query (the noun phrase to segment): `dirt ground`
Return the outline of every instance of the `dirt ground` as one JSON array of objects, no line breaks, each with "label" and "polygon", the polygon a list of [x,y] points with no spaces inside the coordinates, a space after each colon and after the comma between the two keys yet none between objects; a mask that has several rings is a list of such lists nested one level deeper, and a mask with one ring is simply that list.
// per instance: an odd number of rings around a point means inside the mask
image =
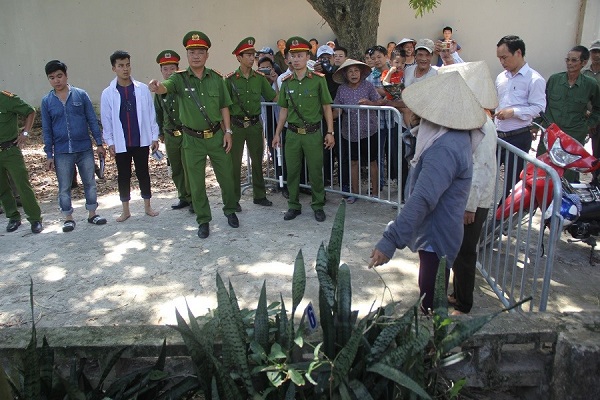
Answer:
[{"label": "dirt ground", "polygon": [[[325,210],[328,219],[322,223],[316,222],[310,209],[310,197],[302,194],[303,214],[291,222],[282,220],[288,205],[280,193],[270,193],[273,207],[254,206],[250,190],[242,196],[239,230],[230,228],[221,210],[220,192],[211,170],[207,177],[213,217],[210,238],[203,240],[198,238],[195,217],[186,210],[173,210],[169,207],[177,199],[164,162],[151,161],[153,192],[152,204],[161,214],[154,218],[143,215],[143,203],[136,188],[132,192],[132,217],[122,224],[115,221],[120,212],[114,164],[108,163],[106,179],[98,182],[100,194],[98,212],[109,220],[107,225],[97,227],[87,223],[82,188],[73,191],[76,227],[72,233],[62,233],[62,218],[58,210],[55,175],[43,170],[44,157],[39,139],[33,138],[25,152],[33,183],[42,207],[45,229],[40,235],[32,234],[26,221],[14,234],[0,228],[0,244],[3,255],[0,270],[0,327],[25,326],[32,320],[29,305],[29,278],[34,281],[35,321],[40,326],[71,326],[175,323],[175,307],[184,311],[186,302],[197,316],[216,306],[215,281],[216,272],[231,280],[243,307],[255,307],[262,284],[266,279],[268,302],[279,301],[280,292],[287,303],[291,301],[291,279],[294,260],[299,250],[303,252],[308,276],[304,307],[310,300],[316,305],[318,282],[313,268],[319,244],[328,241],[332,222],[341,197],[334,194],[328,194]],[[397,251],[391,263],[374,271],[366,268],[371,250],[388,222],[395,217],[397,211],[390,206],[361,200],[348,206],[341,260],[351,267],[353,287],[353,308],[365,312],[373,305],[399,300],[401,309],[411,306],[417,299],[417,257],[408,250]],[[590,266],[588,245],[567,243],[563,234],[557,252],[548,311],[600,310],[600,254],[595,264]],[[474,315],[500,309],[500,304],[483,279],[479,276],[476,286]]]}]

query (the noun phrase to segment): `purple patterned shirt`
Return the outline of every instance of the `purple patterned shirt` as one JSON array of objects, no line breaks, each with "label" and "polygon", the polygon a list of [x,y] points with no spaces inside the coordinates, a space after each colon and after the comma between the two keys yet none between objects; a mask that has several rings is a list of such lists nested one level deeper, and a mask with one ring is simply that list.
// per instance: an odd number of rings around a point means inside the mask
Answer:
[{"label": "purple patterned shirt", "polygon": [[[343,109],[343,113],[341,116],[341,132],[343,137],[349,141],[356,142],[360,139],[366,138],[376,133],[379,125],[378,120],[378,115],[376,110],[364,110],[350,109]],[[372,84],[363,80],[356,89],[352,89],[346,84],[342,84],[338,89],[334,104],[345,105],[358,105],[359,99],[367,99],[371,101],[379,101],[381,98]]]}]

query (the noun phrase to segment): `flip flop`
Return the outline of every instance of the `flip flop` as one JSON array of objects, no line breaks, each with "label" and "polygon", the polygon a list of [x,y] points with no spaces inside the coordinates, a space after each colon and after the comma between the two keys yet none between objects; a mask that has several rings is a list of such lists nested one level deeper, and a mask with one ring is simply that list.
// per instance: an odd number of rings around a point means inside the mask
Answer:
[{"label": "flip flop", "polygon": [[73,231],[76,225],[75,221],[73,220],[66,220],[63,224],[62,232],[69,232]]},{"label": "flip flop", "polygon": [[107,221],[105,218],[98,216],[100,215],[96,215],[88,219],[88,222],[92,224],[98,225],[102,225],[107,223]]},{"label": "flip flop", "polygon": [[350,196],[346,198],[346,203],[351,204],[355,203],[355,202],[359,199],[353,196]]}]

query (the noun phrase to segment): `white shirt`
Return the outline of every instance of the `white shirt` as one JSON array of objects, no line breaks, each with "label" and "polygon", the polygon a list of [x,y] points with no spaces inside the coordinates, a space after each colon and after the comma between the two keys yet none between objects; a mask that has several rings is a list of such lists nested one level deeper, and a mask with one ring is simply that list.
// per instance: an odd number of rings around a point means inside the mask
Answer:
[{"label": "white shirt", "polygon": [[494,180],[496,176],[497,165],[496,156],[497,135],[495,127],[493,122],[490,118],[486,118],[486,122],[480,129],[484,134],[483,138],[473,153],[473,171],[471,187],[469,197],[467,202],[466,211],[472,212],[476,212],[478,208],[489,208],[493,205],[494,197]]},{"label": "white shirt", "polygon": [[[117,77],[103,91],[101,97],[101,117],[103,132],[103,138],[108,146],[115,145],[115,153],[122,153],[127,152],[125,138],[119,114],[121,102],[121,97],[117,88]],[[132,78],[136,100],[136,110],[140,132],[140,147],[150,146],[153,141],[158,141],[159,128],[156,122],[156,116],[152,94],[144,83],[137,81]]]},{"label": "white shirt", "polygon": [[543,77],[539,73],[532,69],[525,63],[523,67],[514,75],[505,70],[498,75],[495,82],[499,103],[498,110],[512,107],[514,110],[514,116],[509,119],[501,120],[495,119],[497,130],[505,132],[526,127],[531,125],[533,119],[537,117],[546,107],[546,98],[545,93],[546,83]]}]

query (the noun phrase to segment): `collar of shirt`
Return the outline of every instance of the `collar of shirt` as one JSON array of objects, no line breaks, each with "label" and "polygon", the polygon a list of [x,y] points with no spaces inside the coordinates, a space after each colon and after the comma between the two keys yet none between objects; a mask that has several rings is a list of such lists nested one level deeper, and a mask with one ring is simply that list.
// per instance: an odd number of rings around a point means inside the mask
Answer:
[{"label": "collar of shirt", "polygon": [[[565,72],[559,76],[559,83],[568,87],[573,87],[569,84],[568,79],[568,74]],[[576,80],[573,85],[574,86],[581,86],[583,77],[583,73],[579,73]]]},{"label": "collar of shirt", "polygon": [[518,75],[526,76],[531,73],[531,69],[528,65],[528,63],[525,63],[519,70],[516,74],[513,75],[511,72],[506,70],[504,71],[507,78],[513,78]]}]

